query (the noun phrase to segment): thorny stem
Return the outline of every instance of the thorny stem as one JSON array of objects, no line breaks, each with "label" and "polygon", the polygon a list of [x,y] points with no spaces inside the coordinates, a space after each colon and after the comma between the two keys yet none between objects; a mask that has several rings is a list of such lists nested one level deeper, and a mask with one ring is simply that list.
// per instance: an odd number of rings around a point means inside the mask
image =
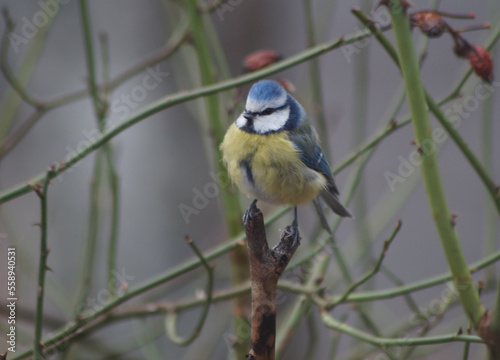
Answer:
[{"label": "thorny stem", "polygon": [[47,245],[47,230],[48,226],[47,221],[47,195],[51,170],[47,170],[46,177],[42,185],[42,189],[39,188],[40,184],[38,184],[36,192],[40,199],[41,209],[41,214],[40,229],[41,233],[40,238],[40,251],[38,277],[38,283],[36,309],[35,329],[34,346],[34,359],[37,360],[42,359],[43,345],[41,341],[42,337],[43,323],[43,310],[45,287],[45,274],[48,269],[47,264],[47,258],[49,253],[49,249]]},{"label": "thorny stem", "polygon": [[[451,222],[451,214],[449,210],[441,180],[435,152],[425,150],[421,155],[422,163],[422,174],[427,192],[430,207],[453,278],[455,284],[459,292],[459,296],[467,316],[476,329],[484,313],[484,309],[480,301],[465,260],[457,234]],[[420,72],[410,31],[408,15],[401,9],[401,0],[390,0],[391,17],[398,51],[398,56],[407,94],[417,145],[423,146],[432,141],[431,126],[427,111],[427,104],[425,94],[420,77]]]}]

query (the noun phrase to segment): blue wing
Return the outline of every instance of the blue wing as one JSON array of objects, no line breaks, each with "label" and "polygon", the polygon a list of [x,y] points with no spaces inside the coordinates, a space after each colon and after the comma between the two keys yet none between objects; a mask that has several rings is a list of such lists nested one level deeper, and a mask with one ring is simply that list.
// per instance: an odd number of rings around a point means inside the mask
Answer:
[{"label": "blue wing", "polygon": [[338,194],[338,191],[333,180],[332,171],[324,154],[321,148],[317,143],[317,140],[312,132],[308,134],[301,134],[297,136],[292,135],[290,138],[299,152],[301,161],[309,168],[321,173],[328,181],[329,187],[333,193]]},{"label": "blue wing", "polygon": [[297,147],[299,150],[302,162],[308,167],[323,174],[328,178],[332,176],[332,172],[330,167],[322,150],[319,145],[315,145],[313,152],[309,153],[305,152],[304,149]]},{"label": "blue wing", "polygon": [[339,193],[332,175],[332,171],[320,146],[318,145],[316,137],[313,132],[305,132],[301,134],[294,134],[290,136],[290,139],[294,144],[300,155],[301,161],[309,168],[321,173],[328,180],[328,187],[320,193],[321,198],[331,207],[334,212],[343,217],[353,217],[352,213],[341,204],[338,197]]}]

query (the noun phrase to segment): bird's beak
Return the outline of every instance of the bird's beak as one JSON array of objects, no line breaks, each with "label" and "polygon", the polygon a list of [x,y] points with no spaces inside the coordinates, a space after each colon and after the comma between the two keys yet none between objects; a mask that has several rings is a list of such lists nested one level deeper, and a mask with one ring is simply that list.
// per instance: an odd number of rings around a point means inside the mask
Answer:
[{"label": "bird's beak", "polygon": [[251,122],[252,121],[254,120],[255,116],[253,114],[249,113],[245,113],[244,112],[243,117],[246,119]]}]

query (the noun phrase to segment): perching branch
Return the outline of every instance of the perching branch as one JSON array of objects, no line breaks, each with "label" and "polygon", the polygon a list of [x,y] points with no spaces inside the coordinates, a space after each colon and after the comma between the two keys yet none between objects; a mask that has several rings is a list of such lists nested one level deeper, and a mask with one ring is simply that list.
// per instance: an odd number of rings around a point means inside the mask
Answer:
[{"label": "perching branch", "polygon": [[259,360],[273,360],[275,356],[276,316],[276,288],[279,279],[299,245],[298,230],[292,226],[287,226],[281,237],[280,243],[272,249],[269,248],[266,237],[263,215],[256,206],[256,199],[250,206],[244,216],[244,225],[247,238],[247,244],[250,266],[250,275],[252,290],[251,349],[246,359]]}]

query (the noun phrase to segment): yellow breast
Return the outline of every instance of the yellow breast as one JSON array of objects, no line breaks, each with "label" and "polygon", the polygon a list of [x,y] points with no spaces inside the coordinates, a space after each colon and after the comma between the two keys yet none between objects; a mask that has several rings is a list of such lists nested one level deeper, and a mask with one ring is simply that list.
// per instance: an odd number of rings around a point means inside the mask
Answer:
[{"label": "yellow breast", "polygon": [[295,206],[312,200],[326,187],[327,181],[322,174],[309,168],[301,161],[299,153],[284,131],[263,135],[248,133],[240,130],[234,123],[228,130],[221,146],[224,161],[228,169],[229,175],[242,191],[263,201],[275,204],[286,204]]}]

